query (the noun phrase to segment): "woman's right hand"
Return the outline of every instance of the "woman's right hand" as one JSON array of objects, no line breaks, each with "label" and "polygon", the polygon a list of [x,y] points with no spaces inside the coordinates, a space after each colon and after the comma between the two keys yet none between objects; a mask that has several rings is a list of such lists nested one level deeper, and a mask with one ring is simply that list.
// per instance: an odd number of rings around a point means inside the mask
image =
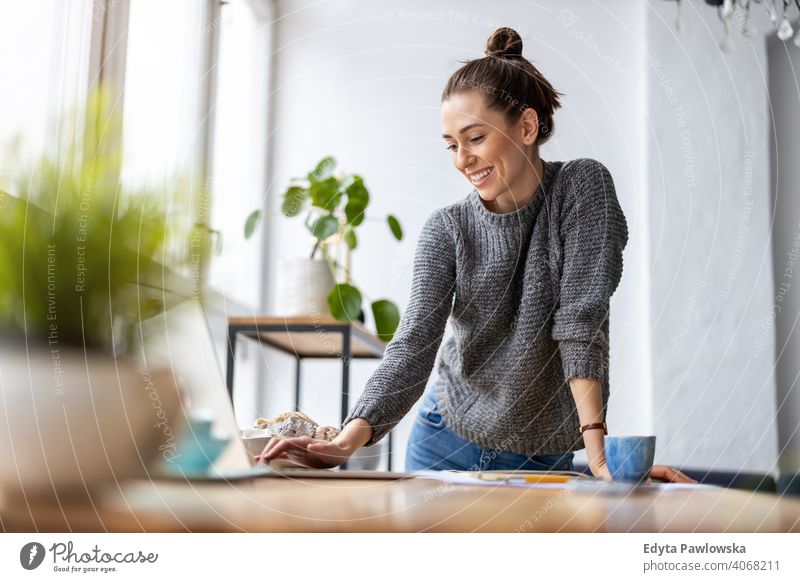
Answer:
[{"label": "woman's right hand", "polygon": [[274,459],[285,459],[302,466],[313,468],[331,468],[344,464],[353,453],[355,449],[337,442],[318,439],[306,436],[299,437],[272,437],[257,459],[259,463],[267,463]]},{"label": "woman's right hand", "polygon": [[275,437],[271,439],[257,459],[258,462],[267,463],[274,459],[285,459],[302,466],[314,468],[331,468],[344,464],[355,451],[369,442],[373,434],[373,428],[365,419],[358,417],[351,420],[331,442],[306,436],[298,437]]}]

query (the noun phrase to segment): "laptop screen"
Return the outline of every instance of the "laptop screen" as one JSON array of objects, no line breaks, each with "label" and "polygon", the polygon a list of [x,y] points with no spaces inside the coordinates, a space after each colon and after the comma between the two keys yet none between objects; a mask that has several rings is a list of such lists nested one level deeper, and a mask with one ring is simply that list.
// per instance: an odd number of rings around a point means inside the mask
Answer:
[{"label": "laptop screen", "polygon": [[228,394],[221,368],[217,358],[211,333],[201,305],[196,301],[186,301],[143,323],[142,333],[144,338],[143,358],[148,368],[155,369],[164,366],[170,367],[181,381],[188,394],[188,405],[191,410],[207,412],[214,418],[214,431],[230,435],[230,442],[214,464],[216,472],[226,472],[246,470],[250,468],[248,456],[241,439],[232,404]]}]

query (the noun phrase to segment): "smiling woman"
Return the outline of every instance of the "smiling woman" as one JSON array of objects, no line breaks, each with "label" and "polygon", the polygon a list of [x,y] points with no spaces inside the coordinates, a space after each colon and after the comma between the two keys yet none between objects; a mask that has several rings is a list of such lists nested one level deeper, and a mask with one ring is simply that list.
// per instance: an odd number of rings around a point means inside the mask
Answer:
[{"label": "smiling woman", "polygon": [[[406,469],[505,470],[572,470],[573,451],[586,448],[591,470],[597,478],[611,479],[604,453],[605,420],[609,394],[609,302],[622,277],[623,252],[628,240],[627,221],[618,202],[610,173],[600,162],[589,159],[550,162],[540,159],[538,147],[552,135],[554,111],[560,106],[559,94],[522,54],[522,41],[515,31],[502,27],[489,38],[485,58],[470,61],[453,74],[443,91],[441,112],[443,136],[456,168],[474,188],[464,199],[434,212],[427,220],[417,245],[410,301],[384,358],[345,420],[342,432],[329,444],[306,438],[273,439],[264,452],[265,461],[279,456],[313,466],[339,465],[357,448],[374,444],[396,425],[422,395],[438,355],[437,377],[424,399],[408,442]],[[688,482],[687,476],[666,467],[654,467],[650,476]],[[451,321],[454,335],[442,345],[446,322]]]}]

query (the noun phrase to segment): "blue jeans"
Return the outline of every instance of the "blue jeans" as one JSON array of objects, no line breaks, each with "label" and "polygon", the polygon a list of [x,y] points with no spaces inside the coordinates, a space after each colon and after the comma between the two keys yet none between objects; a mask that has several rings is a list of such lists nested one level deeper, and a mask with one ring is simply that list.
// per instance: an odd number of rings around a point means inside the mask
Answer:
[{"label": "blue jeans", "polygon": [[409,438],[406,454],[406,471],[431,469],[436,470],[466,470],[470,471],[487,470],[573,470],[573,452],[539,455],[531,457],[522,454],[483,447],[458,435],[446,426],[440,413],[435,395],[435,385],[424,393],[421,405]]}]

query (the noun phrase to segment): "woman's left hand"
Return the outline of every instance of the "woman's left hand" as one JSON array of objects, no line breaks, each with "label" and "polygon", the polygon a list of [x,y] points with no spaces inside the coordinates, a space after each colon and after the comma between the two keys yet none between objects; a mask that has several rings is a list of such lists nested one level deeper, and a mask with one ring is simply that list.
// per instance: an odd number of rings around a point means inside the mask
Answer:
[{"label": "woman's left hand", "polygon": [[657,479],[669,482],[678,483],[697,483],[697,481],[689,477],[680,471],[672,467],[663,465],[654,465],[650,472],[648,481],[651,479]]},{"label": "woman's left hand", "polygon": [[595,478],[605,481],[611,481],[612,477],[609,470],[606,462],[605,457],[601,457],[595,464],[590,465],[590,470]]}]

